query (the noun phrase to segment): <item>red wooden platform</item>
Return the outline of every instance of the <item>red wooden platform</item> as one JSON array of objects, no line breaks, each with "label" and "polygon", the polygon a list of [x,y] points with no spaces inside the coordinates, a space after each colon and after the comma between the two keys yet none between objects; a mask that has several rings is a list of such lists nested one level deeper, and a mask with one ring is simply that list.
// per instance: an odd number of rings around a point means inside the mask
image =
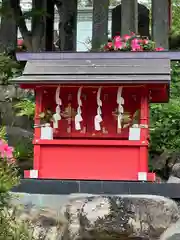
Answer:
[{"label": "red wooden platform", "polygon": [[[130,179],[135,181],[139,180],[138,176],[138,172],[143,172],[147,173],[147,180],[152,181],[154,180],[154,174],[148,174],[147,163],[143,160],[147,159],[147,155],[148,141],[137,141],[103,140],[75,140],[37,140],[34,143],[35,150],[34,163],[34,170],[38,169],[38,178],[43,179],[43,178],[50,179],[60,179],[99,180],[97,179],[106,180],[128,180]],[[29,177],[30,172],[26,170],[25,177]]]}]

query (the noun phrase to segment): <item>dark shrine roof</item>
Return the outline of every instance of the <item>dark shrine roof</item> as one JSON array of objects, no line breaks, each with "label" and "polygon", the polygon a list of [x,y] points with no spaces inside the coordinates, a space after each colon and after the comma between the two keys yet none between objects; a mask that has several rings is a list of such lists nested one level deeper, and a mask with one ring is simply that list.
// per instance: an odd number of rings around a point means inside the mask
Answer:
[{"label": "dark shrine roof", "polygon": [[98,53],[87,53],[83,55],[79,54],[80,55],[76,54],[76,58],[69,58],[67,52],[67,58],[65,52],[63,57],[59,58],[55,57],[56,58],[49,58],[45,55],[41,58],[28,58],[23,74],[19,77],[12,80],[12,82],[26,84],[37,84],[41,83],[46,84],[69,84],[73,83],[86,84],[100,84],[105,83],[109,84],[150,83],[169,83],[170,79],[170,58],[126,58],[118,57],[122,53],[117,54],[113,54],[118,58],[114,57],[114,58],[109,57],[108,53],[102,55]]}]

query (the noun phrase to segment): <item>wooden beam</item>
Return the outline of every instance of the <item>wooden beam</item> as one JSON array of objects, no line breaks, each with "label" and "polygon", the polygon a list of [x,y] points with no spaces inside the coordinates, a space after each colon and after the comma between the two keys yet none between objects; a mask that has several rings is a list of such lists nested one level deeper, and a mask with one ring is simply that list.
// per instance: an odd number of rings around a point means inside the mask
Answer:
[{"label": "wooden beam", "polygon": [[96,53],[90,52],[87,53],[79,52],[74,53],[70,52],[64,53],[59,52],[55,52],[51,53],[52,52],[33,53],[29,53],[25,52],[21,53],[16,52],[16,57],[18,61],[37,60],[57,60],[64,59],[68,60],[75,59],[83,59],[87,60],[87,58],[91,60],[99,57],[101,59],[152,59],[169,59],[173,61],[179,61],[180,59],[180,51],[161,51],[159,52],[100,52]]},{"label": "wooden beam", "polygon": [[109,0],[94,0],[93,3],[93,20],[92,39],[92,50],[98,50],[102,44],[106,43],[108,39],[108,16],[109,4]]},{"label": "wooden beam", "polygon": [[138,33],[138,1],[136,0],[122,0],[121,3],[121,35],[128,34],[131,32]]},{"label": "wooden beam", "polygon": [[169,48],[169,7],[169,0],[152,0],[152,35],[153,39],[156,43],[156,46],[165,48],[167,51]]}]

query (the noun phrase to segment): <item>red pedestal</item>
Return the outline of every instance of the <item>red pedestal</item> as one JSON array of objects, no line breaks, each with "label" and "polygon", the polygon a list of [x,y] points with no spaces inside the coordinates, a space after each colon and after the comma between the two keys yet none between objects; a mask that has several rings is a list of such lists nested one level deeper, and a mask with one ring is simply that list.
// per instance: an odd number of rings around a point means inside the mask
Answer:
[{"label": "red pedestal", "polygon": [[[66,179],[77,180],[75,179],[84,180],[111,180],[138,181],[138,173],[143,171],[147,173],[147,180],[154,181],[154,176],[148,173],[148,169],[142,169],[142,149],[148,150],[148,142],[135,141],[129,142],[130,141],[108,140],[44,140],[39,140],[39,142],[35,143],[35,147],[38,147],[39,151],[34,163],[34,169],[38,170],[38,178],[43,179]],[[29,177],[28,172],[26,172],[26,177]]]}]

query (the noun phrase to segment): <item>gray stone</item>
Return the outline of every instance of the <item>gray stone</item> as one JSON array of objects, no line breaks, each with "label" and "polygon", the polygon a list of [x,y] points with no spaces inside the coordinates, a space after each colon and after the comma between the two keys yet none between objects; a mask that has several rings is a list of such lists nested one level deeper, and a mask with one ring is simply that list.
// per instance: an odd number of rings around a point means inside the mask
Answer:
[{"label": "gray stone", "polygon": [[17,225],[18,224],[20,225],[24,223],[26,224],[26,229],[28,229],[28,232],[31,233],[34,240],[44,239],[45,240],[60,240],[63,232],[63,226],[66,225],[66,219],[56,211],[52,209],[48,208],[49,209],[43,208],[37,208],[36,206],[32,206],[26,205],[28,206],[19,206],[15,208],[13,207],[9,210],[9,214],[12,214],[12,221],[15,221]]},{"label": "gray stone", "polygon": [[24,129],[32,129],[32,121],[27,118],[29,117],[23,116],[17,116],[15,111],[13,107],[13,106],[15,102],[14,101],[12,102],[0,102],[0,109],[1,125],[11,126],[15,127],[14,126],[20,127]]},{"label": "gray stone", "polygon": [[[145,5],[139,4],[138,5],[139,18],[138,25],[138,30],[140,35],[143,36],[150,36],[149,27],[149,9],[144,6]],[[118,34],[116,33],[121,33],[121,5],[119,5],[113,9],[112,12],[112,36],[114,36]],[[127,34],[129,34],[128,31]]]},{"label": "gray stone", "polygon": [[174,201],[158,196],[129,195],[119,196],[100,196],[77,196],[69,201],[69,202],[64,208],[64,214],[67,218],[69,223],[68,230],[70,239],[107,239],[109,240],[124,237],[124,239],[131,237],[151,238],[153,239],[159,237],[171,224],[176,222],[179,217],[178,207]]},{"label": "gray stone", "polygon": [[15,146],[17,142],[21,141],[22,140],[26,142],[26,140],[29,141],[29,140],[33,135],[33,131],[32,127],[33,125],[33,121],[29,119],[25,116],[17,116],[17,115],[14,108],[14,104],[18,103],[19,101],[20,100],[24,98],[33,94],[33,92],[28,90],[24,90],[17,87],[13,85],[0,85],[0,125],[5,126],[6,128],[7,134],[7,138],[10,145]]},{"label": "gray stone", "polygon": [[6,126],[7,137],[9,145],[14,146],[18,143],[21,142],[21,143],[24,142],[24,144],[28,144],[28,143],[32,142],[33,134],[33,132],[31,131],[26,130],[19,127],[16,127]]},{"label": "gray stone", "polygon": [[80,194],[64,195],[41,195],[19,194],[19,198],[14,199],[13,205],[18,206],[20,202],[23,207],[19,211],[17,216],[18,216],[19,221],[27,221],[31,223],[34,230],[35,237],[37,237],[41,234],[47,234],[47,239],[55,240],[62,239],[74,240],[77,239],[105,239],[112,240],[116,239],[127,240],[145,240],[158,238],[168,227],[179,219],[179,213],[178,208],[175,202],[169,199],[160,196],[140,195],[105,195]]},{"label": "gray stone", "polygon": [[173,165],[171,174],[176,177],[179,178],[180,178],[180,163],[176,163],[175,165],[174,163],[174,167]]},{"label": "gray stone", "polygon": [[180,240],[180,221],[178,221],[174,224],[173,224],[161,235],[160,240]]},{"label": "gray stone", "polygon": [[167,182],[170,183],[180,183],[180,163],[175,163],[173,167],[172,166],[171,174]]},{"label": "gray stone", "polygon": [[24,90],[14,85],[0,85],[0,102],[12,101],[12,99],[21,99],[25,97],[28,97],[26,96],[30,94],[28,93],[33,91],[28,90]]},{"label": "gray stone", "polygon": [[171,175],[168,180],[167,183],[180,183],[180,178],[176,177],[175,177]]}]

